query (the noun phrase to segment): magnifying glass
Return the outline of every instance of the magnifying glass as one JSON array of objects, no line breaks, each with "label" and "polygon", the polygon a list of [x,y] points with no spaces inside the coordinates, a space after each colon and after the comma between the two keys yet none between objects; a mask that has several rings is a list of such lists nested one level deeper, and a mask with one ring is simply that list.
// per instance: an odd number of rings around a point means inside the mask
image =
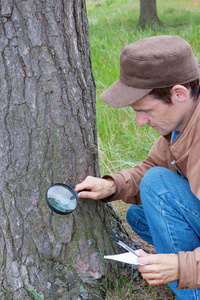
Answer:
[{"label": "magnifying glass", "polygon": [[52,185],[51,185],[46,192],[46,200],[47,204],[55,213],[63,215],[68,214],[72,212],[76,209],[78,202],[78,193],[73,189],[67,185],[60,183],[56,183]]}]

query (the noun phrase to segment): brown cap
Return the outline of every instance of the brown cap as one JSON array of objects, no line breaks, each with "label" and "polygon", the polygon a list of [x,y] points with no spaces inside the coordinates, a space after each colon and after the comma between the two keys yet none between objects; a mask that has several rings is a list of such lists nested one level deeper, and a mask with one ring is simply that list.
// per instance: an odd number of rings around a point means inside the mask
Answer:
[{"label": "brown cap", "polygon": [[124,47],[120,57],[120,72],[119,79],[100,95],[101,99],[110,106],[115,107],[124,107],[136,102],[155,88],[160,88],[172,86],[176,84],[182,84],[190,82],[200,77],[200,66],[197,61],[188,42],[178,36],[170,36],[164,35],[162,36],[149,37],[142,39]]}]

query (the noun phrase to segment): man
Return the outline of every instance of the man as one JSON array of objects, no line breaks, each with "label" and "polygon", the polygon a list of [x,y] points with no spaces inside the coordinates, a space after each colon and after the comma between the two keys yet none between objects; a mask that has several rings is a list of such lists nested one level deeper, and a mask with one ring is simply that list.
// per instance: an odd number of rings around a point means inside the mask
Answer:
[{"label": "man", "polygon": [[142,39],[123,48],[120,58],[120,75],[118,80],[101,95],[101,99],[110,106],[117,107],[124,107],[130,105],[135,111],[138,126],[149,125],[161,135],[152,148],[147,159],[132,169],[123,170],[114,174],[107,175],[102,178],[87,177],[84,181],[76,186],[76,191],[87,190],[79,193],[79,197],[107,201],[121,200],[133,204],[128,210],[126,219],[135,232],[145,240],[155,246],[156,254],[147,254],[141,251],[138,261],[145,265],[137,266],[142,275],[151,285],[168,283],[178,299],[200,299],[200,181],[200,89],[199,84],[200,68],[188,42],[177,36],[157,36]]}]

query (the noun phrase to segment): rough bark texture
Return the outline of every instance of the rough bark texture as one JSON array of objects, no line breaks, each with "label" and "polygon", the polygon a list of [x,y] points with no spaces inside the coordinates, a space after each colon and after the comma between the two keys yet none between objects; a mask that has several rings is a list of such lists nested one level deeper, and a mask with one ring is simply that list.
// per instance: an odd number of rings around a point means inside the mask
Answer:
[{"label": "rough bark texture", "polygon": [[[1,0],[0,47],[0,169],[1,176],[0,190],[0,299],[11,299],[11,295],[16,300],[34,299],[26,289],[28,284],[46,300],[63,299],[102,299],[103,295],[106,263],[101,256],[107,253],[113,253],[118,249],[109,238],[109,233],[126,240],[127,236],[116,214],[110,205],[90,200],[79,201],[78,209],[72,214],[65,217],[52,213],[45,203],[45,191],[52,183],[62,182],[72,186],[84,179],[87,174],[99,176],[96,130],[95,105],[95,86],[91,68],[88,35],[88,26],[84,0]],[[113,263],[112,268],[113,275],[115,271]]]},{"label": "rough bark texture", "polygon": [[140,16],[138,24],[138,26],[142,28],[143,30],[146,26],[153,27],[157,26],[161,26],[163,25],[159,18],[158,17],[157,13],[156,0],[140,0]]}]

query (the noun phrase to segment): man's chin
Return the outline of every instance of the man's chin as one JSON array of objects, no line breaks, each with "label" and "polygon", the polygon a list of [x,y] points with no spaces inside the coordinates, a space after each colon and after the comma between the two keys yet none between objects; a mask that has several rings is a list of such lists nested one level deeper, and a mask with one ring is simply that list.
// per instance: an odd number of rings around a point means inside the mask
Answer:
[{"label": "man's chin", "polygon": [[161,128],[157,128],[155,129],[158,134],[162,136],[167,136],[171,131],[170,132],[165,130],[159,129]]}]

